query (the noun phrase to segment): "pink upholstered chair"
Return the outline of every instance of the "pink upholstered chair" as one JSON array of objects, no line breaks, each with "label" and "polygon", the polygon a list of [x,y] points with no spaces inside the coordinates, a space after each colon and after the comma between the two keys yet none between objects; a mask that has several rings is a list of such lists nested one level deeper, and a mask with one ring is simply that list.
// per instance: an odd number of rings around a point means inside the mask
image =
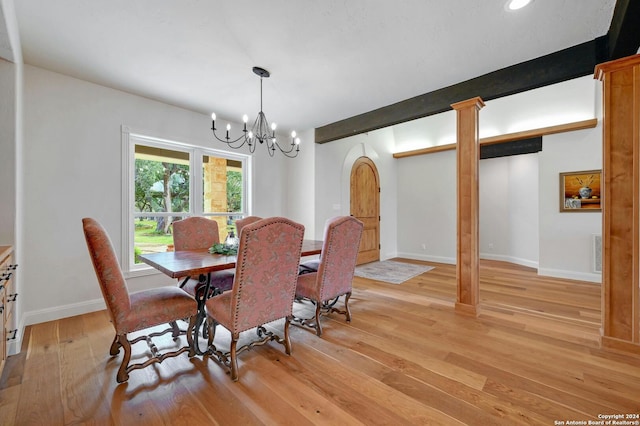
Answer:
[{"label": "pink upholstered chair", "polygon": [[[291,345],[289,335],[289,326],[294,298],[299,261],[301,253],[304,231],[304,226],[282,217],[274,217],[257,221],[244,227],[240,235],[239,247],[234,284],[232,290],[208,299],[206,305],[209,328],[209,354],[230,369],[232,381],[238,380],[237,354],[256,345],[261,345],[273,339],[285,346],[285,352],[291,355]],[[215,328],[218,323],[230,331],[232,338],[229,352],[221,352],[214,346]],[[258,339],[239,348],[237,346],[240,333],[257,327]],[[262,325],[285,317],[283,338],[267,330]]]},{"label": "pink upholstered chair", "polygon": [[249,216],[242,218],[235,221],[237,236],[240,237],[241,231],[244,226],[262,219],[261,217],[257,216]]},{"label": "pink upholstered chair", "polygon": [[[315,305],[315,318],[294,318],[293,322],[314,328],[319,337],[322,333],[322,328],[320,322],[320,315],[335,312],[345,315],[348,323],[351,319],[351,314],[348,303],[352,290],[352,284],[363,227],[363,223],[354,217],[344,216],[328,220],[325,226],[322,252],[317,271],[299,275],[297,282],[296,293],[296,299],[310,299]],[[345,295],[343,311],[336,309],[335,305],[341,295]]]},{"label": "pink upholstered chair", "polygon": [[[98,222],[90,218],[83,218],[82,223],[87,246],[116,335],[110,347],[110,355],[116,356],[122,346],[124,350],[124,356],[116,377],[118,384],[128,380],[130,371],[146,367],[154,363],[159,363],[167,358],[177,356],[188,350],[190,356],[194,356],[193,341],[193,331],[197,314],[197,303],[190,295],[176,287],[163,287],[129,293],[127,286],[108,235]],[[173,331],[175,339],[180,331],[173,327],[129,340],[127,334],[185,318],[189,318],[189,326],[186,334],[188,345],[172,352],[160,353],[150,339]],[[142,363],[129,364],[131,357],[131,345],[143,340],[149,342],[151,357]]]},{"label": "pink upholstered chair", "polygon": [[[208,249],[215,244],[220,243],[218,225],[216,221],[208,218],[194,216],[173,222],[173,233],[174,247],[175,251],[186,250]],[[231,289],[233,284],[234,274],[232,270],[223,270],[211,272],[211,288],[217,292],[222,292]],[[206,282],[202,280],[201,281],[197,275],[183,280],[180,284],[180,287],[197,299],[202,300]]]}]

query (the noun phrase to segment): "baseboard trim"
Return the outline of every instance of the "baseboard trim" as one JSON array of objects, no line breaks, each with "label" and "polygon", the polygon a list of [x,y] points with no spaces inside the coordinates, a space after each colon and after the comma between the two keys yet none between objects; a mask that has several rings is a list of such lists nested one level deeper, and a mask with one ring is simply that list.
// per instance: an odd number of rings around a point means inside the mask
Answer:
[{"label": "baseboard trim", "polygon": [[479,257],[482,259],[491,260],[502,261],[527,267],[538,269],[539,265],[538,262],[526,259],[509,256],[492,254],[490,253],[480,253]]},{"label": "baseboard trim", "polygon": [[82,302],[34,311],[23,313],[21,324],[21,329],[24,330],[24,327],[31,325],[60,319],[80,315],[105,309],[106,309],[105,301],[101,298]]},{"label": "baseboard trim", "polygon": [[8,344],[7,353],[10,355],[18,354],[21,350],[24,333],[27,326],[79,315],[106,309],[105,301],[101,298],[79,303],[66,305],[34,311],[28,312],[21,316],[18,327],[17,339]]},{"label": "baseboard trim", "polygon": [[[480,253],[480,259],[503,261],[536,269],[538,268],[538,263],[530,260],[508,256],[484,253]],[[456,264],[456,258],[420,254],[404,252],[398,253],[398,257],[406,258],[416,260],[428,261],[433,262],[449,264]]]},{"label": "baseboard trim", "polygon": [[595,284],[602,284],[602,275],[597,273],[584,273],[572,271],[552,269],[546,268],[538,268],[538,275],[576,280],[582,281],[591,282]]},{"label": "baseboard trim", "polygon": [[[539,263],[534,261],[515,257],[498,255],[485,253],[480,253],[480,259],[503,261],[537,269],[538,275],[576,280],[589,282],[597,284],[601,284],[602,280],[601,274],[597,273],[588,273],[564,270],[560,270],[548,268],[539,268]],[[456,264],[456,259],[454,258],[435,256],[405,252],[399,252],[397,256],[403,258],[449,264]]]},{"label": "baseboard trim", "polygon": [[640,356],[640,344],[635,342],[627,341],[608,336],[601,336],[601,348],[626,353],[632,353]]}]

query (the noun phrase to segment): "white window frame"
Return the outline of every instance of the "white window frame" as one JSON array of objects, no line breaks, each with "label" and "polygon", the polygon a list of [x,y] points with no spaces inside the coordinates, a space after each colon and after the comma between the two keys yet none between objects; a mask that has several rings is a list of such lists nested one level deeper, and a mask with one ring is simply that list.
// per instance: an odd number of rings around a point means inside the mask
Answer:
[{"label": "white window frame", "polygon": [[[134,210],[135,200],[134,180],[135,174],[135,145],[139,144],[189,153],[190,186],[189,191],[189,212],[180,212],[180,216],[210,216],[249,215],[249,207],[251,203],[251,181],[251,155],[233,153],[226,151],[203,147],[197,144],[150,136],[148,132],[135,131],[127,126],[121,126],[122,149],[122,235],[121,266],[126,278],[159,273],[159,271],[144,263],[134,264],[134,230],[132,226],[135,216]],[[242,165],[243,187],[243,195],[241,211],[232,213],[224,212],[204,212],[202,199],[203,189],[202,174],[203,176],[202,158],[206,155],[240,161]],[[175,216],[177,212],[159,212],[153,214],[159,216]]]}]

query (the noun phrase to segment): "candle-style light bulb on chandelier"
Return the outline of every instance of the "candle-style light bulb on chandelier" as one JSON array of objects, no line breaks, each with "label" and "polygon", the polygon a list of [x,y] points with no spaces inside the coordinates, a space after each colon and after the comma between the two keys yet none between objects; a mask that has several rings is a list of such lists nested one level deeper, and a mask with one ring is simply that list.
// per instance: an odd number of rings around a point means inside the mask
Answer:
[{"label": "candle-style light bulb on chandelier", "polygon": [[267,78],[271,75],[268,71],[260,67],[253,67],[253,72],[260,77],[260,110],[251,129],[247,130],[248,115],[243,115],[243,130],[241,135],[234,139],[230,137],[231,124],[226,124],[226,134],[224,138],[220,138],[216,133],[216,125],[215,127],[216,114],[212,112],[212,131],[214,136],[217,140],[226,144],[231,148],[238,149],[247,144],[251,153],[254,152],[258,144],[266,144],[267,150],[272,158],[277,148],[281,153],[290,158],[298,156],[300,140],[296,135],[295,131],[291,131],[291,141],[286,149],[280,145],[275,134],[276,125],[274,122],[270,125],[263,111],[263,105],[262,86],[263,78]]}]

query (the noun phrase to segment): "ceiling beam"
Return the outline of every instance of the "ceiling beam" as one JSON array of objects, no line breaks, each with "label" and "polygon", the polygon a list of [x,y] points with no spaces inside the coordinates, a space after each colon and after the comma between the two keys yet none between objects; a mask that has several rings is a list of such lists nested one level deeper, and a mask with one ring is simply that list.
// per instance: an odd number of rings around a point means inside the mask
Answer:
[{"label": "ceiling beam", "polygon": [[450,86],[324,126],[315,129],[315,142],[320,144],[367,132],[408,121],[448,111],[451,104],[477,96],[486,101],[592,74],[596,64],[606,60],[608,52],[607,37],[602,37],[544,56],[505,68]]},{"label": "ceiling beam", "polygon": [[614,12],[608,34],[609,36],[609,55],[608,60],[613,60],[636,54],[640,45],[640,31],[636,30],[640,27],[640,2],[636,0],[617,0],[615,7]]}]

